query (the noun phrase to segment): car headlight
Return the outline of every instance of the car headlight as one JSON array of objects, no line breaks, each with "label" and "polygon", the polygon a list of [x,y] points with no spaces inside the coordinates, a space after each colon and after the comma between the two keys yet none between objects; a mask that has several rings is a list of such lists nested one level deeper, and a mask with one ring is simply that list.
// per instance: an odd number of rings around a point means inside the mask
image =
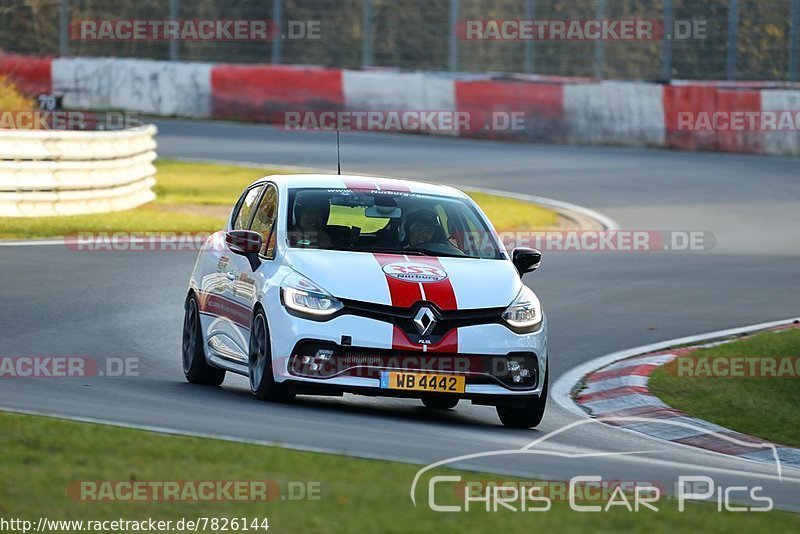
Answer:
[{"label": "car headlight", "polygon": [[281,284],[282,303],[288,308],[297,312],[318,316],[324,316],[331,315],[343,308],[342,303],[323,289],[305,277],[296,272],[291,272]]},{"label": "car headlight", "polygon": [[514,300],[502,314],[503,320],[515,330],[524,330],[529,331],[534,329],[542,323],[543,317],[542,308],[539,300],[533,291],[524,284],[520,291]]}]

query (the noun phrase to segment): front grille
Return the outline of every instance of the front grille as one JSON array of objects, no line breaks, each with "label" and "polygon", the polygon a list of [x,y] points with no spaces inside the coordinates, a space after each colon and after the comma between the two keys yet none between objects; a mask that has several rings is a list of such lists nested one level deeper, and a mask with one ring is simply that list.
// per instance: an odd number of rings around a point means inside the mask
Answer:
[{"label": "front grille", "polygon": [[506,307],[471,310],[461,310],[443,311],[432,302],[422,301],[417,303],[408,308],[403,308],[341,299],[344,306],[344,313],[366,317],[393,324],[399,328],[408,335],[410,341],[415,342],[418,336],[418,332],[413,320],[416,314],[422,306],[426,306],[434,313],[437,323],[428,337],[435,344],[436,340],[451,330],[457,328],[484,324],[501,323],[501,316]]}]

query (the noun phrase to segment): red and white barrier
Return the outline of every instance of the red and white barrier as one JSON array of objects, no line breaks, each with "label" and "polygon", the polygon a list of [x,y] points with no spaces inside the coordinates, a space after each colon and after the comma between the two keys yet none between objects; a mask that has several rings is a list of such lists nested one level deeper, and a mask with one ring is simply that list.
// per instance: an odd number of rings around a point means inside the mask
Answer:
[{"label": "red and white barrier", "polygon": [[342,70],[313,67],[252,65],[221,65],[214,66],[211,75],[211,87],[212,117],[217,118],[233,118],[278,124],[283,124],[283,112],[291,111],[339,110],[344,106]]},{"label": "red and white barrier", "polygon": [[[765,153],[776,155],[800,155],[800,131],[789,132],[787,131],[780,131],[778,132],[765,132],[762,146]],[[789,110],[796,111],[800,111],[800,91],[796,90],[789,90],[775,89],[777,90],[762,91],[761,96],[761,106],[763,111],[784,111]]]},{"label": "red and white barrier", "polygon": [[64,95],[64,105],[68,108],[99,110],[113,109],[138,112],[164,116],[209,117],[211,113],[211,77],[212,65],[208,63],[176,62],[119,58],[61,58],[52,60],[52,92]]},{"label": "red and white barrier", "polygon": [[[680,149],[800,156],[800,89],[785,83],[679,81],[669,85],[650,83],[528,76],[498,79],[487,75],[464,75],[386,70],[362,71],[302,66],[244,65],[160,61],[118,58],[42,58],[0,54],[0,73],[14,77],[22,91],[30,94],[56,92],[64,95],[65,107],[96,110],[117,109],[169,116],[232,118],[283,125],[286,112],[421,111],[468,114],[471,127],[457,131],[438,131],[467,137],[579,144],[664,147]],[[776,128],[703,127],[703,122],[684,120],[711,117],[729,119],[744,112],[759,116],[777,111],[793,120],[788,127]],[[518,128],[497,128],[498,118],[522,113],[525,126]]]},{"label": "red and white barrier", "polygon": [[524,113],[526,128],[522,131],[511,130],[503,132],[492,128],[484,130],[472,130],[461,135],[482,138],[497,138],[528,139],[534,141],[561,143],[566,142],[564,98],[564,85],[560,83],[509,79],[497,80],[485,77],[473,79],[459,80],[455,82],[455,98],[457,111],[466,111],[482,125],[498,120],[497,114],[506,115],[514,113]]},{"label": "red and white barrier", "polygon": [[639,146],[664,146],[665,130],[662,94],[663,86],[641,82],[605,81],[600,83],[582,84],[566,84],[564,90],[565,128],[568,133],[567,142],[574,144],[581,144]]},{"label": "red and white barrier", "polygon": [[51,74],[51,65],[52,59],[48,57],[36,57],[8,54],[10,55],[0,55],[0,75],[8,76],[15,80],[20,91],[26,94],[33,95],[43,93],[49,93],[52,91]]},{"label": "red and white barrier", "polygon": [[740,89],[704,84],[664,86],[664,111],[667,130],[666,147],[690,150],[711,150],[727,152],[763,153],[763,132],[755,131],[738,131],[686,130],[680,128],[680,113],[690,113],[692,117],[700,118],[717,114],[725,118],[730,117],[733,112],[761,112],[761,90],[748,88]]}]

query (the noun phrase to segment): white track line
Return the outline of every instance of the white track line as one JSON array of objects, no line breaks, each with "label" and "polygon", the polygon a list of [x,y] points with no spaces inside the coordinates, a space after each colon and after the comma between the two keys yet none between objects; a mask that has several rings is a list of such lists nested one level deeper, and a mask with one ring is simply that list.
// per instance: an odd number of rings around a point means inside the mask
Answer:
[{"label": "white track line", "polygon": [[33,246],[39,246],[64,245],[64,240],[62,239],[58,240],[50,239],[37,239],[33,240],[0,240],[0,247]]}]

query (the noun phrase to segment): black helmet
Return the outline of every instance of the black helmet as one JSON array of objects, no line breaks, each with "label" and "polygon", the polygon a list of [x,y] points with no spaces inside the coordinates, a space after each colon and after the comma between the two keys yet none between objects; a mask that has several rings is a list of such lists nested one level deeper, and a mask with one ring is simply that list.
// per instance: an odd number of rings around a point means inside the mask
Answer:
[{"label": "black helmet", "polygon": [[294,220],[296,225],[299,222],[300,216],[303,210],[307,208],[323,210],[328,214],[330,213],[330,203],[327,196],[310,193],[297,195],[294,208]]},{"label": "black helmet", "polygon": [[435,228],[440,226],[438,217],[434,211],[429,209],[420,209],[409,214],[406,219],[404,225],[406,232],[408,232],[412,226],[412,225],[421,223],[429,225]]}]

